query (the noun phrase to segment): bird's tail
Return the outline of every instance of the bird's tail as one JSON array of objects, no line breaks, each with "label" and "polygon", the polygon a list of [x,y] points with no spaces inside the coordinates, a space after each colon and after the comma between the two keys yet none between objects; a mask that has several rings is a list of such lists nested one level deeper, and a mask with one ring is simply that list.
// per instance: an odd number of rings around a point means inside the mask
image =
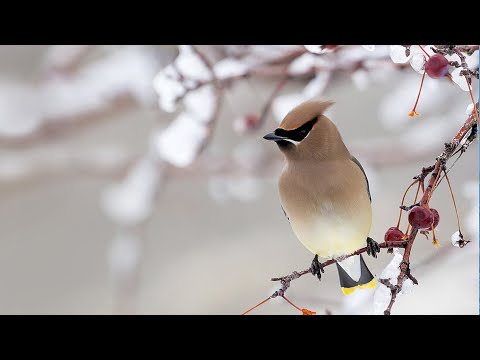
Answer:
[{"label": "bird's tail", "polygon": [[339,275],[339,278],[342,292],[346,295],[349,295],[357,289],[371,288],[375,287],[375,280],[364,261],[361,255],[350,257],[340,262],[336,263]]}]

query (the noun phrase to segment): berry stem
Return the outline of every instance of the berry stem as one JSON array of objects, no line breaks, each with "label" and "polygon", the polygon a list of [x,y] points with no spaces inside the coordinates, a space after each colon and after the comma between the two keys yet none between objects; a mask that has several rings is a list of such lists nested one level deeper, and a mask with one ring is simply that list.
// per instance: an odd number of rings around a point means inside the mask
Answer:
[{"label": "berry stem", "polygon": [[[418,180],[415,180],[415,181],[411,183],[405,191],[402,199],[401,206],[405,205],[404,204],[405,198],[409,190]],[[397,223],[397,228],[399,228],[402,215],[403,210],[404,209],[400,208],[399,217]],[[417,195],[418,193],[418,188],[417,190]]]},{"label": "berry stem", "polygon": [[440,177],[441,171],[438,171],[437,175],[436,176],[435,180],[433,184],[430,192],[429,192],[427,201],[424,202],[424,206],[425,204],[429,209],[429,202],[434,191],[435,191],[436,187],[436,185]]},{"label": "berry stem", "polygon": [[468,77],[466,73],[465,76],[464,74],[468,86],[471,99],[474,107],[474,111],[477,122],[478,122],[479,118],[478,117],[478,112],[475,100],[474,99],[471,86]]},{"label": "berry stem", "polygon": [[434,246],[438,246],[438,242],[436,237],[434,228],[433,223],[431,228],[433,239],[432,238],[432,243]]},{"label": "berry stem", "polygon": [[246,311],[240,315],[245,315],[247,314],[258,307],[262,305],[271,299],[271,297],[268,297],[268,298],[259,303]]},{"label": "berry stem", "polygon": [[450,191],[454,206],[456,214],[458,227],[460,233],[463,233],[461,232],[460,219],[456,203],[452,188],[450,181],[446,172],[444,170],[445,175],[444,176],[447,181]]},{"label": "berry stem", "polygon": [[[421,184],[423,188],[423,182],[419,182],[413,203],[414,205],[417,201],[417,200],[420,188],[420,186]],[[410,229],[410,225],[409,222],[406,230],[404,233],[406,236],[407,238],[408,236],[408,232]]]},{"label": "berry stem", "polygon": [[303,313],[302,309],[297,306],[294,304],[288,299],[283,295],[282,296],[284,299],[286,301],[296,309]]},{"label": "berry stem", "polygon": [[430,58],[430,56],[425,50],[422,46],[423,45],[419,45],[420,49],[424,52],[427,57]]},{"label": "berry stem", "polygon": [[416,112],[416,110],[420,96],[422,90],[425,77],[426,73],[425,71],[422,76],[422,78],[420,88],[415,102],[414,106],[412,110],[409,114],[410,117],[412,117],[416,115],[419,116],[420,114]]}]

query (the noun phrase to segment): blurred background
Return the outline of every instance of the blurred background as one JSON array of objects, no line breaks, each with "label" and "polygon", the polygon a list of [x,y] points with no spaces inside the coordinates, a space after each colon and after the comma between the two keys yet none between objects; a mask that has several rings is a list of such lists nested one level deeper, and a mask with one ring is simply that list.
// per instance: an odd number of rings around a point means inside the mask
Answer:
[{"label": "blurred background", "polygon": [[[309,98],[331,99],[336,102],[328,113],[339,129],[347,146],[363,165],[369,178],[373,202],[372,237],[381,243],[386,229],[396,225],[402,193],[424,166],[430,165],[466,119],[471,101],[465,81],[452,65],[452,82],[426,77],[417,109],[421,116],[409,117],[420,86],[426,56],[414,45],[408,58],[402,46],[291,46],[83,46],[0,46],[0,314],[239,314],[267,297],[279,287],[269,279],[309,267],[313,256],[295,237],[281,209],[276,185],[284,161],[277,147],[261,138],[273,129],[291,108]],[[476,140],[449,173],[461,217],[463,234],[472,242],[462,249],[452,245],[451,236],[458,230],[451,196],[444,180],[430,203],[440,212],[439,248],[419,234],[413,248],[411,268],[419,283],[410,294],[398,298],[392,314],[479,314],[478,215],[478,146]],[[321,314],[373,313],[373,291],[359,291],[346,298],[339,289],[337,270],[327,267],[321,283],[309,274],[293,282],[287,294],[292,302]],[[286,303],[275,298],[251,314],[299,314]],[[377,278],[393,256],[382,251],[378,258],[364,257]],[[470,69],[478,71],[478,51],[466,58]],[[478,79],[473,79],[474,96],[478,99]],[[408,206],[413,200],[414,190],[407,197]]]}]

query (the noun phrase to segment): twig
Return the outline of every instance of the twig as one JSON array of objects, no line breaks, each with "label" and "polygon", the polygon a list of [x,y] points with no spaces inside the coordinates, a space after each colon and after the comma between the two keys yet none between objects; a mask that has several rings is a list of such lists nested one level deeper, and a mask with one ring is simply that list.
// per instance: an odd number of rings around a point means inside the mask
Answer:
[{"label": "twig", "polygon": [[208,145],[212,138],[213,134],[220,110],[224,92],[223,89],[223,85],[220,80],[216,76],[213,67],[213,65],[207,57],[194,45],[192,45],[192,49],[197,55],[208,69],[210,72],[212,79],[211,83],[214,85],[216,93],[215,109],[212,113],[211,118],[208,120],[207,125],[208,133],[198,151],[197,156],[201,154],[205,149]]},{"label": "twig", "polygon": [[[274,298],[278,296],[284,296],[287,290],[290,286],[291,281],[299,278],[304,275],[312,272],[312,267],[299,272],[295,271],[291,274],[282,277],[272,278],[271,281],[280,281],[281,285],[281,288],[273,293],[269,298]],[[359,255],[367,251],[368,247],[364,247],[348,255],[340,257],[342,259],[330,259],[320,264],[322,269],[323,268],[355,255]],[[399,241],[397,242],[385,242],[378,244],[380,248],[403,248],[407,245],[407,241]]]},{"label": "twig", "polygon": [[[460,142],[465,137],[468,132],[476,123],[476,118],[472,112],[462,127],[458,131],[451,142],[445,144],[445,150],[438,156],[427,186],[420,202],[421,205],[428,206],[429,202],[434,191],[441,172],[444,168],[447,161],[451,158]],[[397,278],[397,285],[390,289],[392,293],[390,302],[384,313],[385,315],[389,315],[398,295],[402,288],[405,279],[410,278],[416,284],[416,280],[410,273],[410,256],[414,241],[418,232],[417,228],[412,227],[409,236],[403,257],[402,263],[400,265],[400,273]],[[425,171],[422,168],[422,173]]]}]

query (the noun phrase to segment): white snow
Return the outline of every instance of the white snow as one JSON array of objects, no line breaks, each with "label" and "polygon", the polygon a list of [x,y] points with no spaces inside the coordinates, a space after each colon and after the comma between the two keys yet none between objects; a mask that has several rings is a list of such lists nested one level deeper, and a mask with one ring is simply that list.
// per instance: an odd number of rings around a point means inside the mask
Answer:
[{"label": "white snow", "polygon": [[[392,285],[397,285],[397,279],[400,274],[400,269],[399,267],[403,259],[403,255],[399,251],[398,249],[394,249],[394,255],[392,259],[389,264],[385,267],[381,274],[380,279],[388,279]],[[384,311],[386,310],[391,299],[391,290],[379,282],[378,287],[374,295],[374,314],[379,315],[383,315]],[[412,292],[414,284],[410,279],[405,279],[402,286],[402,290],[397,296],[397,300],[401,295],[405,295]]]},{"label": "white snow", "polygon": [[422,53],[419,53],[412,55],[410,59],[410,64],[411,66],[417,73],[422,74],[425,72],[426,56]]},{"label": "white snow", "polygon": [[[207,123],[212,120],[216,107],[215,88],[210,84],[206,84],[194,90],[190,90],[183,98],[184,110],[171,122],[167,128],[156,132],[152,140],[154,152],[162,159],[178,167],[184,167],[190,165],[195,159],[208,134]],[[184,85],[191,87],[196,85],[198,81],[208,81],[212,78],[210,71],[196,53],[192,50],[191,46],[181,45],[180,53],[173,65],[170,65],[156,76],[154,85],[159,95],[161,107],[167,111],[174,111],[176,107],[175,103],[179,96],[185,95]],[[180,74],[184,77],[183,85],[180,81]],[[165,82],[167,78],[171,79]]]},{"label": "white snow", "polygon": [[459,231],[456,231],[453,235],[452,233],[451,240],[453,246],[459,247],[459,243],[462,239],[462,238]]},{"label": "white snow", "polygon": [[154,149],[159,157],[172,164],[178,167],[185,167],[191,164],[195,159],[202,144],[205,140],[208,133],[206,126],[186,112],[182,112],[170,124],[166,129],[158,131],[154,136],[153,141]]},{"label": "white snow", "polygon": [[466,80],[465,76],[459,74],[462,70],[462,68],[456,68],[456,69],[452,71],[451,76],[452,76],[452,80],[463,90],[465,91],[469,91],[469,87]]},{"label": "white snow", "polygon": [[394,63],[406,63],[409,59],[411,55],[407,57],[405,54],[405,47],[401,45],[391,45],[390,48],[390,57]]},{"label": "white snow", "polygon": [[153,81],[153,85],[159,97],[159,105],[161,109],[167,112],[174,112],[176,109],[176,102],[177,98],[185,94],[186,90],[182,83],[178,79],[178,75],[172,65],[168,65],[154,77]]},{"label": "white snow", "polygon": [[293,75],[297,75],[305,73],[313,69],[316,65],[318,57],[310,53],[306,53],[293,60],[289,65],[287,70],[289,74]]},{"label": "white snow", "polygon": [[175,61],[175,65],[179,72],[185,77],[199,81],[207,81],[212,79],[211,72],[202,60],[193,50],[192,45],[179,45],[179,55]]},{"label": "white snow", "polygon": [[213,85],[205,85],[197,90],[189,92],[185,97],[183,103],[184,101],[185,110],[190,116],[200,122],[205,123],[211,120],[214,110],[215,112],[216,102],[215,93]]},{"label": "white snow", "polygon": [[226,58],[219,61],[215,64],[213,68],[215,74],[218,79],[223,79],[238,76],[244,75],[249,70],[249,66],[242,61],[238,59],[232,58]]},{"label": "white snow", "polygon": [[[169,65],[159,72],[154,78],[153,85],[159,97],[159,105],[164,111],[173,112],[176,110],[176,100],[186,92],[186,87],[193,87],[199,82],[211,81],[212,77],[211,72],[199,56],[195,53],[190,45],[180,45],[179,50],[179,54],[173,63]],[[186,79],[182,84],[182,78]]]},{"label": "white snow", "polygon": [[475,104],[471,103],[467,106],[466,110],[466,114],[467,116],[471,115],[474,109],[474,105]]},{"label": "white snow", "polygon": [[320,54],[324,52],[323,48],[322,50],[322,45],[304,45],[305,49],[310,52],[316,54]]},{"label": "white snow", "polygon": [[374,51],[375,49],[375,45],[362,45],[364,49],[370,51]]}]

